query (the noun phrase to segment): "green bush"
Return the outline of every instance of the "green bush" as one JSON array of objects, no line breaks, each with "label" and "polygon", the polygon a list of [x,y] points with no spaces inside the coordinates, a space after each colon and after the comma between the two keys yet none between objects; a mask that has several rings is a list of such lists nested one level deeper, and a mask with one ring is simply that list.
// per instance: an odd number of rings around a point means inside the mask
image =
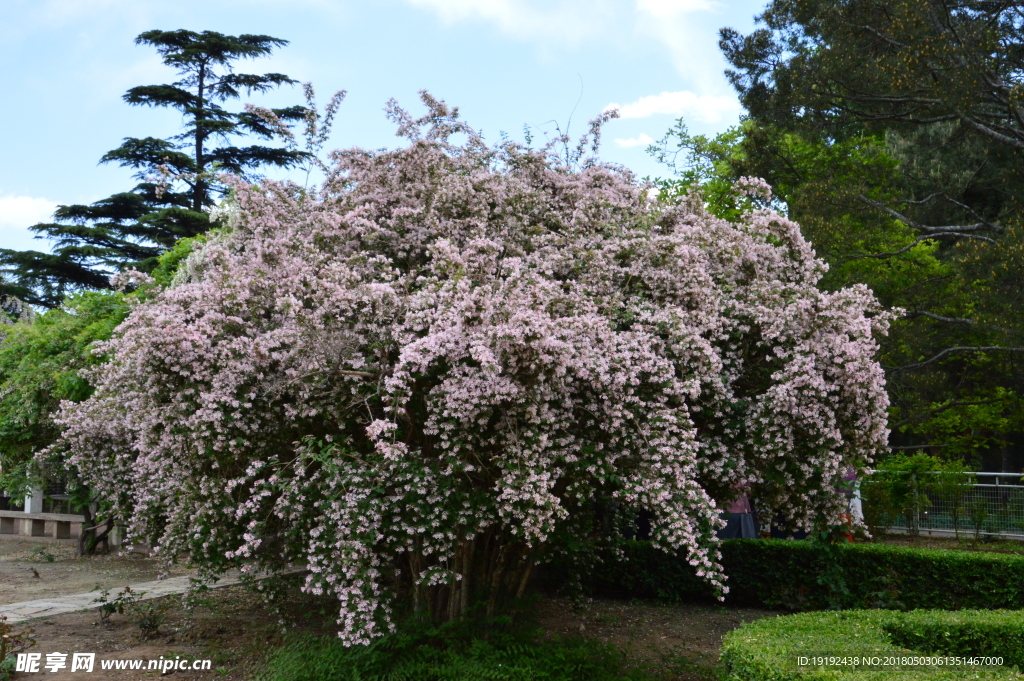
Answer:
[{"label": "green bush", "polygon": [[[901,612],[874,610],[806,613],[759,620],[736,629],[724,637],[721,658],[731,681],[773,681],[822,679],[853,680],[998,679],[1020,678],[1019,669],[1024,661],[1024,613],[1009,611],[927,611]],[[1002,666],[893,664],[894,658],[935,656],[952,657],[1002,657]],[[815,666],[813,657],[839,658],[847,663]],[[866,658],[876,658],[880,664],[864,664]],[[799,658],[807,658],[804,666],[798,664]]]},{"label": "green bush", "polygon": [[[726,604],[798,610],[879,607],[918,609],[1024,609],[1024,556],[990,553],[910,548],[879,544],[838,544],[827,548],[810,541],[765,540],[736,540],[722,542],[723,564],[729,578]],[[623,558],[605,558],[584,584],[590,594],[619,597],[655,598],[669,601],[709,599],[712,594],[683,558],[657,550],[648,542],[628,541],[621,545]]]},{"label": "green bush", "polygon": [[[873,474],[862,482],[861,489],[863,497],[866,523],[873,533],[884,533],[900,519],[913,534],[916,530],[915,515],[931,510],[935,500],[942,499],[949,514],[949,520],[955,532],[966,531],[969,527],[971,483],[976,481],[972,473],[965,472],[968,467],[962,460],[944,461],[926,454],[919,453],[914,455],[897,454],[886,459]],[[977,523],[973,523],[978,532]]]},{"label": "green bush", "polygon": [[544,639],[534,630],[511,627],[498,622],[453,622],[438,627],[416,622],[407,623],[399,632],[382,638],[368,646],[346,646],[337,638],[295,636],[269,655],[258,678],[263,681],[459,681],[544,679],[548,681],[640,681],[651,677],[640,669],[627,669],[620,654],[610,645],[583,639]]}]

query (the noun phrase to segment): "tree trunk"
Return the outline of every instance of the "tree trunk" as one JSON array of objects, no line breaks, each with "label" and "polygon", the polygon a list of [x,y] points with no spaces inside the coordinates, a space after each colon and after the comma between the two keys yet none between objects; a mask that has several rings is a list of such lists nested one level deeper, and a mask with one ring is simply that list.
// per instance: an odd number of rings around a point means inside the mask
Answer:
[{"label": "tree trunk", "polygon": [[192,210],[198,212],[202,210],[206,202],[206,184],[202,176],[205,166],[203,144],[205,136],[205,78],[205,64],[201,64],[199,69],[197,95],[198,104],[195,119],[196,136],[195,141],[195,159],[197,176],[192,204]]},{"label": "tree trunk", "polygon": [[407,592],[414,612],[425,615],[438,623],[466,617],[474,604],[480,605],[487,616],[494,616],[504,611],[524,594],[532,573],[533,559],[530,551],[519,542],[490,529],[480,535],[458,543],[447,560],[440,562],[456,575],[448,584],[429,586],[414,583],[426,568],[439,565],[431,556],[423,556],[416,547],[408,556]]},{"label": "tree trunk", "polygon": [[78,544],[78,556],[95,555],[100,543],[104,548],[104,553],[109,553],[109,535],[115,525],[113,518],[109,518],[102,523],[96,524],[90,509],[86,507],[83,511],[84,518],[83,527],[80,533]]},{"label": "tree trunk", "polygon": [[92,555],[95,546],[95,542],[89,543],[89,539],[93,537],[95,533],[95,521],[91,509],[88,504],[83,507],[82,511],[84,519],[80,533],[78,543],[78,556]]}]

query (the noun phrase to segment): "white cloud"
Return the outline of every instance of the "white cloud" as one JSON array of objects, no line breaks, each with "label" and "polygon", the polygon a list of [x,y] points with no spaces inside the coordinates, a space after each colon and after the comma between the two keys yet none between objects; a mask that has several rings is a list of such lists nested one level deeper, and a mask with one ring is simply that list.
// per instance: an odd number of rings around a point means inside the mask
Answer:
[{"label": "white cloud", "polygon": [[711,0],[635,0],[635,29],[637,33],[661,44],[668,54],[674,68],[685,80],[688,86],[700,92],[722,91],[724,85],[721,75],[726,65],[717,45],[719,28],[729,20],[721,15],[722,4]]},{"label": "white cloud", "polygon": [[638,10],[657,17],[666,18],[675,16],[679,14],[697,11],[710,11],[718,7],[718,3],[707,0],[636,0],[636,5]]},{"label": "white cloud", "polygon": [[50,221],[58,203],[43,198],[7,195],[9,196],[0,196],[0,231],[6,231],[10,229],[21,229],[42,222]]},{"label": "white cloud", "polygon": [[725,65],[717,46],[717,33],[724,19],[722,12],[724,4],[717,0],[402,0],[408,5],[432,12],[447,24],[474,21],[492,24],[505,34],[521,39],[537,41],[547,46],[575,46],[585,41],[598,42],[606,49],[610,44],[626,50],[645,49],[652,43],[658,44],[667,52],[668,60],[691,88],[705,92],[725,90],[721,73]]},{"label": "white cloud", "polygon": [[676,117],[682,116],[697,122],[710,123],[720,123],[738,115],[742,109],[735,96],[698,95],[689,91],[676,91],[642,97],[636,101],[625,105],[614,103],[608,105],[604,110],[619,109],[620,118],[644,118],[655,115],[670,115]]},{"label": "white cloud", "polygon": [[645,133],[640,133],[637,137],[624,139],[618,138],[614,140],[615,144],[621,147],[630,148],[640,146],[645,146],[652,144],[655,140]]},{"label": "white cloud", "polygon": [[591,37],[604,36],[615,25],[616,3],[609,0],[550,0],[543,2],[536,0],[404,0],[410,5],[435,12],[443,21],[449,24],[469,20],[480,20],[495,24],[502,32],[518,38],[553,40],[560,42],[574,44]]},{"label": "white cloud", "polygon": [[43,222],[49,222],[58,204],[45,198],[9,195],[0,195],[0,249],[49,251],[48,242],[34,238],[35,234],[29,231],[28,227]]}]

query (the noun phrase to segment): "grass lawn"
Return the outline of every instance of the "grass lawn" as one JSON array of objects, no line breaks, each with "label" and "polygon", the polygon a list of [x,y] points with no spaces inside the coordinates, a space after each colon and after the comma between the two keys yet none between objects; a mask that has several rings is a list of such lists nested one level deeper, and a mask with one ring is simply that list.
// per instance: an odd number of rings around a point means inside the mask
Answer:
[{"label": "grass lawn", "polygon": [[888,534],[876,536],[874,542],[909,547],[985,552],[1020,554],[1024,555],[1024,541],[987,538],[975,539],[971,533],[964,532],[959,539],[953,537],[920,535],[916,537],[903,534]]}]

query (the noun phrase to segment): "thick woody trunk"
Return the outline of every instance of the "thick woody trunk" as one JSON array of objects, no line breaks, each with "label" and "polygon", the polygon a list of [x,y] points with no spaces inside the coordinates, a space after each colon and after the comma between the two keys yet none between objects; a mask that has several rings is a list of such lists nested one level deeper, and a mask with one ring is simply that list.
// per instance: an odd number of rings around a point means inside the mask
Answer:
[{"label": "thick woody trunk", "polygon": [[103,523],[97,523],[90,509],[86,506],[83,510],[84,521],[80,532],[78,544],[78,556],[95,555],[101,543],[105,553],[109,553],[109,535],[115,525],[113,519],[109,518]]},{"label": "thick woody trunk", "polygon": [[[409,585],[413,610],[436,621],[448,621],[465,617],[474,605],[483,609],[481,613],[491,617],[505,611],[525,593],[533,565],[531,551],[524,545],[489,529],[484,534],[459,542],[446,566],[462,578],[449,584],[432,586],[422,585]],[[411,578],[436,563],[415,550],[408,554],[407,568]]]}]

